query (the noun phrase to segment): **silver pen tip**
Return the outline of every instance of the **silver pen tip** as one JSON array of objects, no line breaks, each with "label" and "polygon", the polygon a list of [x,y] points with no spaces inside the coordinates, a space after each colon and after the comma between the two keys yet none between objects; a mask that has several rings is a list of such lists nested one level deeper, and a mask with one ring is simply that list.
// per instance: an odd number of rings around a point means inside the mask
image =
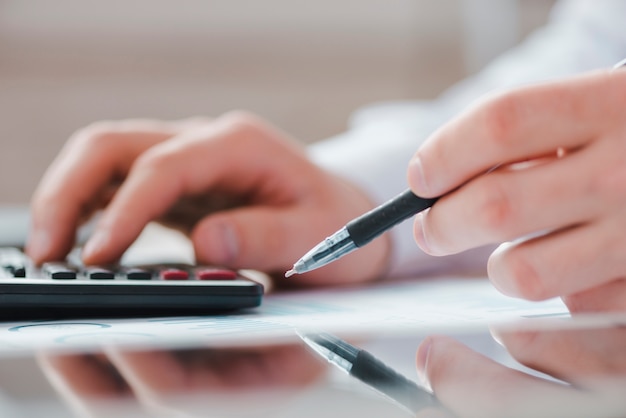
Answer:
[{"label": "silver pen tip", "polygon": [[285,274],[286,279],[287,278],[297,273],[295,269],[290,269],[292,270],[288,270]]}]

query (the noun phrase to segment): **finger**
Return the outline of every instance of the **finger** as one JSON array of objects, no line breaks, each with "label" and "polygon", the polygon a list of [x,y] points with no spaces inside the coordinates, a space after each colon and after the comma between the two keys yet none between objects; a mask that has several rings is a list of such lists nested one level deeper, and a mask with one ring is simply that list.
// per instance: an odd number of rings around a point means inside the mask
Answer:
[{"label": "finger", "polygon": [[[192,234],[192,239],[197,259],[204,263],[227,266],[234,269],[251,268],[276,274],[278,281],[290,265],[310,248],[310,237],[316,235],[316,231],[327,230],[326,220],[319,217],[317,208],[288,208],[280,210],[260,206],[243,208],[215,214],[207,217],[198,223]],[[360,263],[350,263],[348,269],[347,264],[332,266],[333,270],[327,270],[315,275],[304,275],[296,281],[291,280],[290,283],[298,284],[317,285],[337,283],[337,277],[341,277],[342,283],[362,281],[371,275],[371,266]],[[370,259],[379,258],[381,254],[369,254]],[[376,246],[367,252],[379,250]],[[347,255],[347,262],[351,261]]]},{"label": "finger", "polygon": [[40,353],[37,357],[37,361],[48,380],[57,392],[79,416],[97,416],[96,412],[101,410],[102,405],[100,401],[117,399],[121,397],[131,397],[132,393],[124,381],[110,365],[90,355],[57,355],[45,353]]},{"label": "finger", "polygon": [[144,400],[150,399],[155,401],[159,396],[181,394],[190,389],[187,372],[169,351],[144,351],[122,350],[110,346],[106,351],[107,356],[124,377],[136,395]]},{"label": "finger", "polygon": [[277,162],[259,161],[257,156],[263,145],[257,140],[261,137],[272,140],[265,144],[271,147],[273,136],[246,119],[223,117],[204,129],[186,133],[173,140],[155,147],[143,154],[134,166],[115,197],[104,213],[94,234],[85,247],[83,253],[85,263],[109,262],[115,260],[136,238],[148,222],[162,216],[181,196],[192,196],[208,191],[224,190],[234,195],[247,196],[251,199],[263,193],[268,186],[264,182],[264,176],[272,177],[271,172],[275,170],[295,173],[295,166],[287,167],[292,159],[280,160],[281,150],[277,147]]},{"label": "finger", "polygon": [[204,349],[167,351],[123,351],[113,348],[107,351],[111,359],[119,368],[137,393],[141,393],[144,399],[158,398],[168,395],[188,394],[222,391],[229,391],[233,389],[283,387],[288,388],[301,387],[309,384],[317,379],[325,369],[317,362],[310,362],[310,354],[306,348],[298,345],[275,346],[242,348]]},{"label": "finger", "polygon": [[[161,408],[165,407],[161,401],[165,398],[171,398],[182,395],[239,389],[250,387],[258,388],[281,385],[291,388],[293,384],[301,385],[310,381],[319,374],[319,367],[313,368],[292,362],[290,358],[294,355],[293,350],[278,347],[275,352],[268,351],[218,349],[167,351],[124,351],[114,348],[106,350],[111,360],[119,369],[143,404]],[[282,356],[288,361],[286,369],[273,367],[280,362]],[[307,353],[295,353],[300,362]]]},{"label": "finger", "polygon": [[[613,281],[615,277],[620,277],[626,269],[626,259],[622,256],[626,243],[619,245],[622,240],[622,227],[616,228],[613,222],[599,222],[571,228],[555,232],[522,242],[503,244],[492,254],[488,262],[488,274],[495,287],[503,293],[512,296],[533,300],[543,300],[551,297],[571,295],[589,290]],[[612,297],[617,303],[613,307],[624,306],[624,302]],[[584,245],[592,241],[594,245]]]},{"label": "finger", "polygon": [[416,153],[409,166],[408,177],[411,188],[416,194],[426,197],[440,196],[497,165],[517,162],[552,154],[559,148],[576,149],[588,143],[600,133],[607,132],[621,119],[618,113],[626,106],[623,92],[626,87],[626,72],[616,72],[603,71],[559,82],[523,88],[499,95],[476,106],[432,135]]},{"label": "finger", "polygon": [[[361,191],[322,171],[307,159],[301,147],[256,118],[240,114],[231,114],[221,118],[205,129],[186,133],[154,147],[139,158],[113,200],[102,215],[95,232],[83,250],[83,260],[90,265],[115,261],[150,220],[159,219],[183,197],[199,195],[229,197],[247,210],[231,208],[210,216],[193,233],[197,252],[203,260],[225,265],[257,269],[279,266],[283,274],[297,258],[328,233],[337,230],[351,218],[371,208],[371,203]],[[378,276],[383,269],[389,248],[387,237],[364,248],[357,257],[351,255],[326,269],[319,269],[296,283],[328,282],[339,277],[345,282],[367,280]]]},{"label": "finger", "polygon": [[557,330],[543,331],[519,331],[515,332],[493,331],[497,339],[501,341],[514,358],[524,365],[568,382],[572,382],[580,387],[589,387],[596,383],[616,378],[623,378],[626,374],[626,328],[614,328]]},{"label": "finger", "polygon": [[114,123],[102,123],[91,126],[76,133],[67,143],[45,174],[34,195],[31,204],[31,233],[28,240],[27,253],[37,263],[47,260],[63,258],[73,244],[77,227],[85,209],[92,206],[92,201],[99,200],[99,195],[106,192],[106,186],[119,177],[123,177],[136,157],[149,147],[168,138],[182,128],[183,124],[151,121],[126,121]]},{"label": "finger", "polygon": [[589,416],[598,406],[591,403],[590,397],[583,393],[556,383],[546,381],[503,366],[473,351],[450,338],[437,336],[427,338],[419,347],[417,355],[418,370],[426,377],[436,396],[449,410],[462,417],[555,417],[559,416],[578,417]]},{"label": "finger", "polygon": [[[193,390],[197,390],[197,373],[189,372],[169,351],[145,351],[121,350],[116,347],[108,347],[105,351],[112,364],[116,367],[132,389],[136,396],[140,405],[148,410],[151,416],[182,416],[185,404],[177,405],[175,401],[180,395],[189,396],[194,394]],[[206,387],[211,387],[211,374],[202,374]]]},{"label": "finger", "polygon": [[423,213],[416,218],[414,231],[417,241],[426,252],[435,255],[446,255],[485,245],[510,240],[541,231],[563,228],[599,217],[619,203],[615,193],[608,192],[608,186],[601,186],[599,179],[605,178],[606,168],[624,164],[617,161],[613,164],[604,157],[615,153],[602,144],[526,168],[500,169],[471,181],[463,187],[440,199],[432,210]]},{"label": "finger", "polygon": [[[210,215],[198,223],[192,234],[192,239],[197,259],[205,263],[225,266],[236,269],[254,267],[252,268],[282,276],[288,267],[311,247],[310,236],[315,236],[315,231],[326,230],[325,221],[318,216],[316,208],[287,208],[282,210],[260,206],[261,207],[248,207]],[[318,284],[336,282],[337,274],[321,274],[312,278],[304,276],[298,279],[297,283]],[[343,283],[358,281],[369,274],[357,265],[341,275]]]},{"label": "finger", "polygon": [[600,286],[594,288],[590,288],[584,291],[568,295],[562,298],[572,313],[615,312],[626,312],[626,278],[620,278]]},{"label": "finger", "polygon": [[[199,260],[211,264],[222,265],[234,268],[243,268],[254,265],[257,270],[270,272],[280,270],[301,255],[301,250],[305,244],[299,242],[299,234],[294,234],[298,229],[300,219],[306,218],[306,214],[300,215],[301,209],[294,210],[289,208],[282,210],[264,207],[248,207],[215,214],[207,217],[198,223],[192,234],[192,239],[196,255]],[[315,219],[314,214],[310,213],[310,218]]]}]

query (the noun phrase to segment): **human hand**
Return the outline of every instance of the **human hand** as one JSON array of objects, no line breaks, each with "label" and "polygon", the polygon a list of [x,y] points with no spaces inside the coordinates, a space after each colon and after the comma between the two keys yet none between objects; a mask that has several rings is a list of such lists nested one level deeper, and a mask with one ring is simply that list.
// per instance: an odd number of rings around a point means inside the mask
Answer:
[{"label": "human hand", "polygon": [[480,103],[432,135],[413,157],[408,170],[409,187],[417,194],[426,197],[445,195],[428,211],[423,212],[416,217],[414,231],[416,240],[423,250],[434,255],[452,254],[485,244],[502,243],[489,259],[488,273],[495,286],[505,294],[535,300],[562,296],[571,311],[621,311],[626,310],[626,216],[626,166],[622,157],[626,154],[626,70],[597,72],[557,82],[514,90]]},{"label": "human hand", "polygon": [[416,415],[423,418],[434,416],[496,418],[519,417],[555,418],[559,417],[576,418],[622,416],[626,408],[624,397],[626,385],[626,331],[623,327],[610,328],[533,331],[498,331],[497,337],[517,360],[528,367],[547,374],[559,380],[550,380],[508,368],[473,351],[451,338],[439,336],[428,337],[420,346],[417,353],[418,373],[428,382],[440,401],[448,409],[432,415],[430,410]]},{"label": "human hand", "polygon": [[42,370],[56,391],[79,416],[118,416],[121,411],[127,412],[124,416],[187,416],[211,416],[230,416],[234,412],[254,412],[255,416],[273,416],[263,411],[273,411],[277,398],[269,396],[275,391],[283,401],[288,392],[296,393],[319,379],[326,369],[326,365],[316,361],[311,361],[311,354],[301,345],[278,345],[278,346],[207,349],[161,350],[126,350],[111,346],[102,352],[87,354],[73,354],[41,353],[37,358]]},{"label": "human hand", "polygon": [[[27,244],[27,253],[37,262],[63,258],[72,246],[77,228],[97,210],[104,208],[94,233],[82,251],[85,264],[100,264],[115,261],[137,237],[148,222],[158,220],[188,232],[192,240],[198,261],[233,268],[251,268],[282,276],[299,257],[325,236],[340,228],[346,221],[371,209],[372,205],[361,191],[320,169],[308,160],[303,148],[260,119],[244,113],[231,113],[211,121],[195,119],[177,122],[140,121],[102,122],[77,132],[69,141],[45,175],[33,196],[31,235]],[[381,275],[386,263],[389,242],[384,238],[338,262],[289,282],[296,283],[345,283],[369,280]]]}]

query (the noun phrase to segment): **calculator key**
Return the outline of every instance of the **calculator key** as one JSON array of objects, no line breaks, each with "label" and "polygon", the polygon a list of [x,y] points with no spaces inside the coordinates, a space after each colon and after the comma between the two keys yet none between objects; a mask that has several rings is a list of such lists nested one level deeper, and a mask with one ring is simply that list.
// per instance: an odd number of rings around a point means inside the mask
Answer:
[{"label": "calculator key", "polygon": [[166,280],[187,280],[189,277],[189,273],[186,271],[178,269],[165,269],[160,272],[160,275],[161,279]]},{"label": "calculator key", "polygon": [[234,280],[237,276],[235,271],[227,269],[219,268],[208,268],[200,268],[195,271],[196,278],[200,280]]},{"label": "calculator key", "polygon": [[51,278],[57,280],[69,280],[76,279],[76,271],[66,265],[62,263],[45,263],[41,269]]},{"label": "calculator key", "polygon": [[115,273],[107,269],[102,268],[98,267],[91,267],[86,269],[85,270],[85,276],[90,279],[95,280],[111,280],[115,279]]},{"label": "calculator key", "polygon": [[123,271],[123,272],[128,280],[151,280],[153,275],[151,271],[147,269],[139,268],[129,268]]},{"label": "calculator key", "polygon": [[8,270],[12,276],[16,278],[25,278],[26,276],[26,268],[23,266],[11,266],[6,268],[7,272]]}]

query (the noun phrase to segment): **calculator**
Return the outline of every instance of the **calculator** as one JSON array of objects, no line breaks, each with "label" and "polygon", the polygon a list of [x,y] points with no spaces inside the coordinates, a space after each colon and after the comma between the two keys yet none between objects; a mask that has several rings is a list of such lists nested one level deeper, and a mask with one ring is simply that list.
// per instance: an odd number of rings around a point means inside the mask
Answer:
[{"label": "calculator", "polygon": [[260,306],[264,290],[262,284],[249,277],[243,272],[215,266],[167,263],[133,266],[116,265],[110,266],[86,266],[67,260],[35,266],[20,248],[0,247],[0,319],[7,320],[31,318],[96,317],[161,316],[196,314],[212,314]]}]

